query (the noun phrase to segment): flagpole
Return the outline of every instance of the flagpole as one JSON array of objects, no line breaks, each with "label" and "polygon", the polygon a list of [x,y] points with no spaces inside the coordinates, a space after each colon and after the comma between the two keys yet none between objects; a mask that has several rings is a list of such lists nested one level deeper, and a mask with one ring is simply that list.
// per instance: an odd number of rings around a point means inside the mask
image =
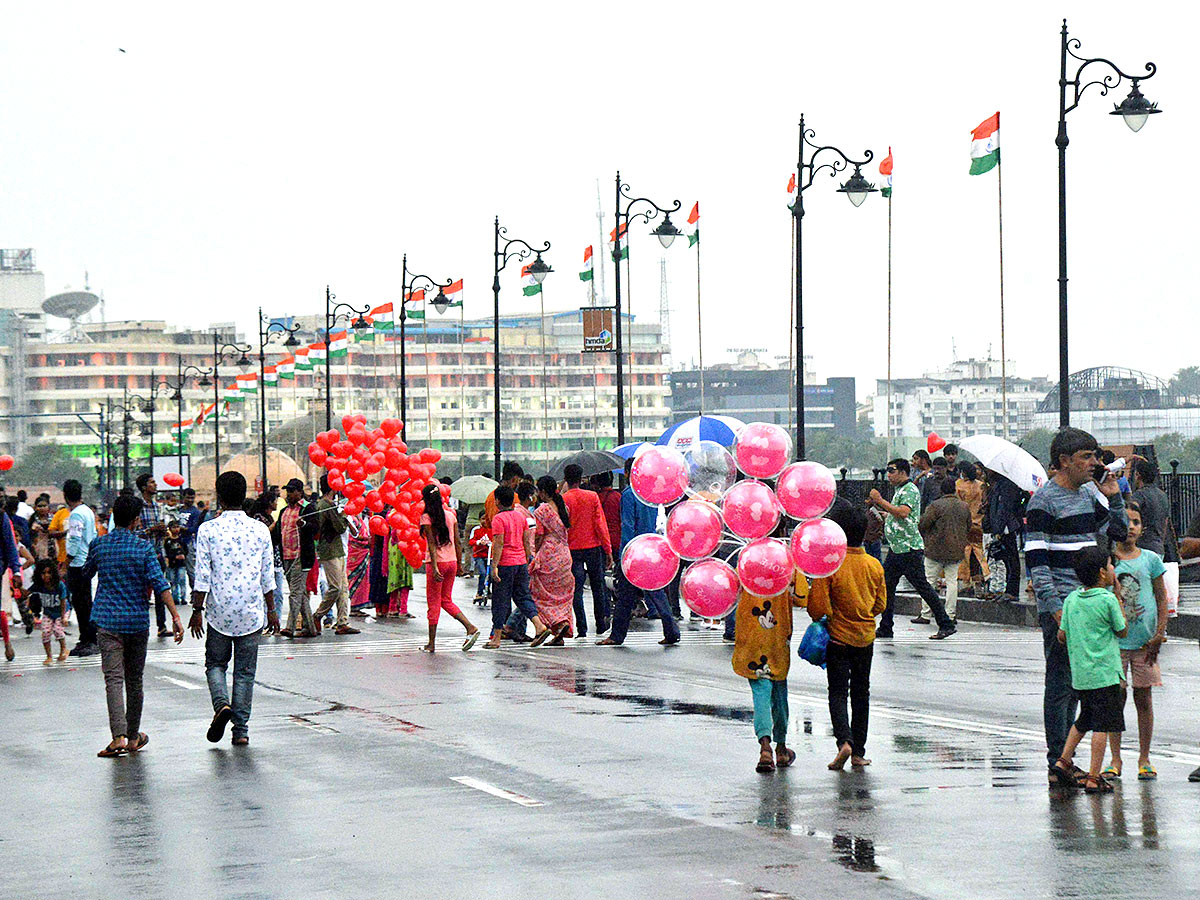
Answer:
[{"label": "flagpole", "polygon": [[892,432],[891,419],[892,397],[892,194],[889,190],[887,212],[887,357],[886,368],[887,385],[885,418],[886,424],[886,456],[889,460],[892,455]]},{"label": "flagpole", "polygon": [[1007,365],[1005,323],[1003,247],[1002,188],[1002,160],[998,159],[997,165],[999,243],[999,283],[1000,317],[1001,368],[1002,378],[1002,435],[1007,440],[1009,436],[1008,407],[1007,400]]},{"label": "flagpole", "polygon": [[428,310],[422,310],[425,314],[422,320],[423,326],[423,342],[424,364],[426,379],[426,400],[427,422],[427,441],[432,442],[432,403],[428,340]]},{"label": "flagpole", "polygon": [[465,477],[465,459],[466,455],[465,442],[465,419],[466,415],[465,396],[465,298],[460,296],[459,300],[460,318],[460,329],[459,334],[460,342],[460,405],[459,410],[460,432],[460,477]]},{"label": "flagpole", "polygon": [[[628,231],[626,231],[626,306],[629,329],[627,341],[628,347],[629,387],[628,410],[631,431],[636,431],[634,414],[635,406],[635,388],[636,382],[634,370],[634,336],[632,318],[632,289],[631,254],[629,248]],[[618,258],[619,256],[619,242],[622,235],[618,234]],[[619,267],[620,262],[619,257],[615,265]],[[617,315],[621,314],[620,309],[616,309]]]},{"label": "flagpole", "polygon": [[540,329],[542,364],[543,405],[542,410],[544,450],[545,462],[548,472],[550,467],[548,400],[546,349],[545,306],[545,298],[544,284],[539,292],[540,310]]},{"label": "flagpole", "polygon": [[703,359],[703,344],[701,290],[701,260],[700,255],[701,251],[697,223],[696,227],[697,277],[697,317],[698,339],[699,380],[700,394],[700,416],[703,417],[705,408],[705,373]]},{"label": "flagpole", "polygon": [[[796,379],[794,367],[795,349],[795,257],[796,235],[796,217],[792,215],[792,242],[790,262],[789,332],[789,352],[788,356],[789,382],[794,384]],[[793,430],[794,398],[792,393],[789,389],[788,396],[788,428],[790,434]]]},{"label": "flagpole", "polygon": [[[393,316],[392,327],[390,332],[391,342],[393,346],[393,384],[399,383],[398,357],[395,312],[393,307]],[[400,413],[399,402],[399,394],[394,392],[393,396],[396,401],[396,413],[398,417]],[[404,315],[404,310],[403,289],[402,287],[401,315]],[[387,333],[385,333],[385,341],[387,338]]]}]

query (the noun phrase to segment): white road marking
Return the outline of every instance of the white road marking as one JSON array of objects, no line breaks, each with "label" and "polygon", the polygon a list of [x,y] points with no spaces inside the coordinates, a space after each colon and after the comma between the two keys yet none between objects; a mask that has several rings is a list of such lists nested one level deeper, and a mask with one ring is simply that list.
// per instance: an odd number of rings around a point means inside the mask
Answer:
[{"label": "white road marking", "polygon": [[525,807],[538,807],[544,805],[541,801],[500,788],[489,783],[469,776],[453,776],[451,780],[469,787]]},{"label": "white road marking", "polygon": [[159,676],[159,678],[180,687],[191,690],[198,690],[202,688],[202,685],[186,681],[169,676],[163,675]]}]

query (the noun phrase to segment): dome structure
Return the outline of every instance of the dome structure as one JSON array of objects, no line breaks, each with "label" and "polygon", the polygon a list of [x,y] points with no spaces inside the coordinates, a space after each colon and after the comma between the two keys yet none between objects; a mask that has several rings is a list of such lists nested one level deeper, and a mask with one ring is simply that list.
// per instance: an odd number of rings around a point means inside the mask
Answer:
[{"label": "dome structure", "polygon": [[[1068,388],[1071,410],[1119,410],[1170,409],[1200,405],[1200,398],[1176,395],[1165,380],[1145,372],[1121,367],[1106,366],[1086,369],[1070,374]],[[1038,406],[1037,413],[1057,413],[1059,409],[1059,385],[1057,381]]]},{"label": "dome structure", "polygon": [[[273,447],[268,447],[267,454],[268,484],[273,485],[282,485],[293,478],[299,478],[307,484],[308,480],[304,471],[291,456]],[[221,471],[238,471],[244,475],[250,488],[249,493],[253,497],[255,480],[261,475],[261,461],[259,453],[255,451],[238,454],[222,461]],[[215,486],[215,469],[211,459],[195,465],[191,474],[191,481],[200,499],[213,500]]]}]

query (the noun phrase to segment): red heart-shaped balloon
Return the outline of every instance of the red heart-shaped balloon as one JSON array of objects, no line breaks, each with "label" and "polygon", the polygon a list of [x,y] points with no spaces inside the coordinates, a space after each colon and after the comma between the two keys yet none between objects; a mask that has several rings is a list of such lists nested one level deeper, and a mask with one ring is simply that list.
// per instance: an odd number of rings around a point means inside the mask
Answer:
[{"label": "red heart-shaped balloon", "polygon": [[383,517],[376,515],[369,518],[368,525],[371,533],[378,536],[385,536],[388,532],[388,525]]},{"label": "red heart-shaped balloon", "polygon": [[947,441],[939,436],[936,432],[931,432],[927,438],[927,451],[931,454],[935,453],[941,450],[947,445]]},{"label": "red heart-shaped balloon", "polygon": [[382,421],[380,427],[384,434],[389,438],[391,438],[400,433],[403,427],[401,420],[394,418],[389,418]]},{"label": "red heart-shaped balloon", "polygon": [[341,418],[342,430],[348,435],[357,423],[357,421],[354,416],[350,414],[346,414]]},{"label": "red heart-shaped balloon", "polygon": [[365,502],[361,496],[352,500],[347,501],[343,509],[344,514],[348,516],[355,516],[361,513],[365,507]]},{"label": "red heart-shaped balloon", "polygon": [[354,499],[363,495],[367,489],[360,481],[352,481],[345,484],[341,489],[341,493],[349,499]]}]

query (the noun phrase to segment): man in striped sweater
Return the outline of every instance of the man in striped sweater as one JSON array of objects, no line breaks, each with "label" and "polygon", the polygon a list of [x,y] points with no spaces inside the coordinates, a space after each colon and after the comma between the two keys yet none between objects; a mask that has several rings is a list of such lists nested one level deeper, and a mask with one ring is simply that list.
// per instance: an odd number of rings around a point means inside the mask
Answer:
[{"label": "man in striped sweater", "polygon": [[1098,479],[1098,444],[1094,437],[1083,430],[1067,427],[1060,430],[1051,444],[1051,462],[1057,473],[1033,495],[1026,508],[1026,565],[1037,601],[1039,621],[1043,633],[1046,664],[1043,711],[1051,785],[1059,784],[1061,770],[1054,771],[1076,712],[1077,699],[1071,684],[1070,665],[1065,646],[1058,642],[1057,636],[1064,598],[1080,585],[1073,568],[1074,557],[1079,549],[1096,545],[1098,536],[1117,542],[1126,537],[1128,522],[1116,475],[1107,471]]}]

